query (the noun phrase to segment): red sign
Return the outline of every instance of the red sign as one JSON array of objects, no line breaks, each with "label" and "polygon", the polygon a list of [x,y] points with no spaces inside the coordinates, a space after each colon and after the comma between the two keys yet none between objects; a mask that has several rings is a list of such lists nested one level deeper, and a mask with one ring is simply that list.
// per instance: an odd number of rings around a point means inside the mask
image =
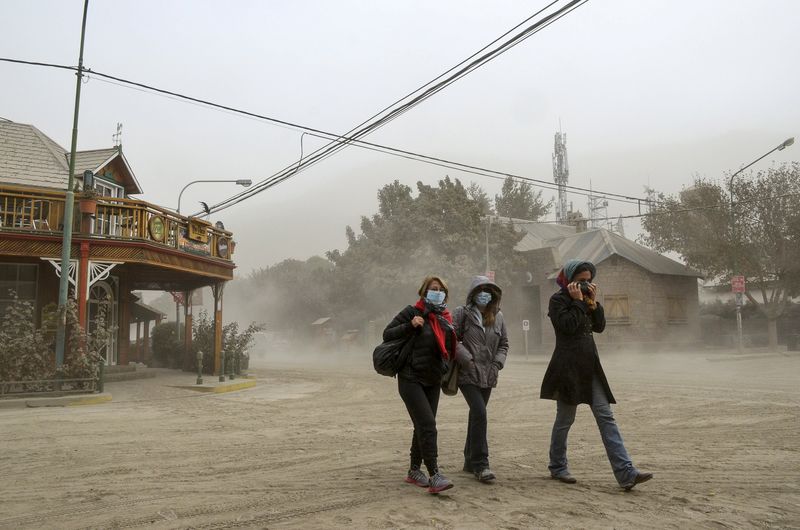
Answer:
[{"label": "red sign", "polygon": [[486,274],[485,274],[488,279],[493,282],[495,281],[495,271],[487,271]]},{"label": "red sign", "polygon": [[740,275],[738,276],[732,276],[731,281],[732,293],[745,293],[745,277]]}]

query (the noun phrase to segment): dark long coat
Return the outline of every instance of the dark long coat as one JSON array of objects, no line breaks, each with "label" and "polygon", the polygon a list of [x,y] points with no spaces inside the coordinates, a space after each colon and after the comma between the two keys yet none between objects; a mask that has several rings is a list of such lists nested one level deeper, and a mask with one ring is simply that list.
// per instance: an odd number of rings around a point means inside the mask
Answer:
[{"label": "dark long coat", "polygon": [[616,403],[601,365],[593,334],[602,332],[606,326],[603,307],[597,301],[595,310],[591,311],[585,302],[572,299],[565,288],[551,296],[548,314],[554,327],[556,339],[555,349],[543,379],[540,398],[545,399],[552,399],[575,405],[582,403],[592,404],[592,379],[596,376],[604,387],[609,403]]}]

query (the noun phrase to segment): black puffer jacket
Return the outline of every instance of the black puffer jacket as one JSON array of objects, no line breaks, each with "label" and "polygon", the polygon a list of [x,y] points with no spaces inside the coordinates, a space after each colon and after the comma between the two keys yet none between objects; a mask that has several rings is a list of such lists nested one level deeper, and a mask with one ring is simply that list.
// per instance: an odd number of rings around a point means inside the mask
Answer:
[{"label": "black puffer jacket", "polygon": [[592,404],[592,379],[596,376],[604,388],[609,403],[616,403],[602,368],[592,332],[601,333],[605,327],[604,309],[598,301],[595,310],[591,311],[585,302],[572,299],[565,288],[551,296],[548,314],[554,327],[556,338],[555,349],[543,380],[540,397],[544,399],[553,399],[575,405],[582,403]]},{"label": "black puffer jacket", "polygon": [[[407,335],[414,342],[407,346],[411,348],[406,365],[398,374],[398,378],[422,384],[427,386],[440,385],[442,377],[447,369],[447,364],[444,360],[440,351],[428,317],[416,308],[410,305],[400,312],[387,326],[383,332],[383,341],[394,340]],[[453,333],[445,331],[445,344],[448,351],[454,352]],[[424,316],[424,325],[420,328],[414,328],[410,321],[416,316]]]}]

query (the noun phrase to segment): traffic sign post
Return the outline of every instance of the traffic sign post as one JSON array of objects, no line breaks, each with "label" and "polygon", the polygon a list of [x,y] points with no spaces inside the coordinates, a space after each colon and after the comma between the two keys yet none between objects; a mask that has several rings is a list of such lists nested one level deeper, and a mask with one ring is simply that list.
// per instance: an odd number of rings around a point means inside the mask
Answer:
[{"label": "traffic sign post", "polygon": [[745,277],[741,275],[731,276],[731,289],[735,296],[737,331],[737,348],[740,353],[743,349],[743,333],[741,312],[741,308],[743,304],[743,298],[746,291]]},{"label": "traffic sign post", "polygon": [[527,361],[529,354],[529,350],[528,343],[529,345],[528,337],[528,333],[530,329],[530,324],[529,320],[522,320],[522,328],[524,332],[524,343],[525,347],[526,359]]}]

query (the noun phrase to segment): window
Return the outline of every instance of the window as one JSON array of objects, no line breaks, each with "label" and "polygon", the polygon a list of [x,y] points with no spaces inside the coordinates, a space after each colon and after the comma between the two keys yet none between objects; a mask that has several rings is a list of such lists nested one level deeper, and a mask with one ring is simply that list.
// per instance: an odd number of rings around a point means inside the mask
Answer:
[{"label": "window", "polygon": [[687,316],[686,299],[682,298],[667,298],[667,319],[669,324],[687,324]]},{"label": "window", "polygon": [[630,307],[627,295],[609,295],[605,294],[603,298],[603,302],[605,313],[606,323],[611,325],[618,324],[630,324]]},{"label": "window", "polygon": [[24,264],[0,263],[0,317],[5,315],[6,308],[10,306],[14,299],[29,301],[35,304],[37,292],[38,265],[32,264]]},{"label": "window", "polygon": [[124,192],[121,186],[111,183],[105,180],[101,180],[100,178],[96,178],[94,186],[100,196],[107,197],[116,198],[120,198],[124,197]]}]

